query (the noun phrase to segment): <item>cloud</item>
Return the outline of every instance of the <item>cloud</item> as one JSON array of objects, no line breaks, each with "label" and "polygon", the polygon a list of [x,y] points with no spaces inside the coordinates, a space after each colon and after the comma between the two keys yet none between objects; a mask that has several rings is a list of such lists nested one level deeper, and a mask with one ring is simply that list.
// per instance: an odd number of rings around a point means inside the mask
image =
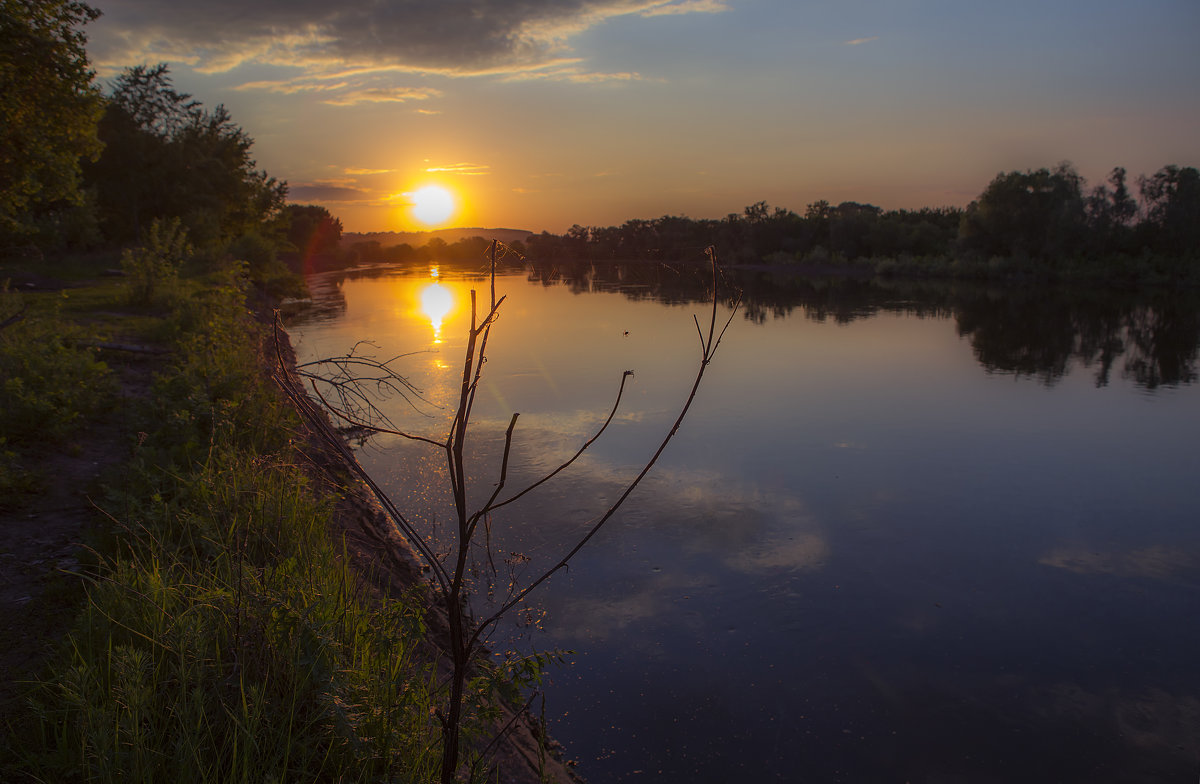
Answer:
[{"label": "cloud", "polygon": [[467,163],[457,163],[452,165],[425,168],[425,172],[430,173],[438,173],[453,174],[467,176],[479,176],[489,174],[490,167],[486,165]]},{"label": "cloud", "polygon": [[844,45],[851,46],[855,46],[876,41],[879,40],[879,36],[871,36],[873,37],[868,37],[849,40],[844,42]]},{"label": "cloud", "polygon": [[233,88],[239,91],[247,91],[260,90],[284,94],[292,94],[304,92],[319,92],[340,90],[348,87],[349,83],[344,81],[336,82],[320,82],[309,79],[296,79],[292,80],[263,80],[243,83]]},{"label": "cloud", "polygon": [[644,17],[675,15],[691,13],[718,13],[728,10],[728,5],[722,0],[683,0],[683,2],[662,4],[641,13]]},{"label": "cloud", "polygon": [[621,16],[656,17],[701,13],[710,14],[728,10],[724,0],[406,0],[381,3],[376,0],[266,0],[249,4],[242,0],[202,0],[186,4],[171,0],[108,0],[104,16],[89,28],[93,60],[103,66],[121,66],[163,57],[173,62],[186,62],[202,72],[224,72],[249,63],[329,71],[360,68],[387,68],[416,73],[456,76],[505,75],[560,66],[573,36]]},{"label": "cloud", "polygon": [[528,70],[507,75],[502,80],[506,82],[516,82],[541,80],[564,81],[579,83],[623,82],[642,80],[641,75],[636,72],[625,72],[609,73],[587,72],[577,67],[563,67],[550,69]]},{"label": "cloud", "polygon": [[288,195],[290,201],[352,202],[362,202],[373,198],[371,193],[362,189],[334,182],[317,182],[311,183],[289,184]]},{"label": "cloud", "polygon": [[365,103],[384,103],[389,102],[402,103],[415,100],[423,100],[442,95],[441,91],[429,88],[387,87],[376,87],[349,91],[335,97],[324,99],[324,103],[339,106],[350,106]]}]

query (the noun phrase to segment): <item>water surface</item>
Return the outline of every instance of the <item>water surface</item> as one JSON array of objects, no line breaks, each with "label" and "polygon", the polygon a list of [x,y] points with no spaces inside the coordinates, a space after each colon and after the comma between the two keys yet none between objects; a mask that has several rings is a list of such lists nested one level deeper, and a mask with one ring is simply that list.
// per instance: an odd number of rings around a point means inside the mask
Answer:
[{"label": "water surface", "polygon": [[[1196,386],[1200,312],[1195,295],[1141,296],[839,280],[813,281],[757,273],[732,280],[747,293],[687,420],[655,469],[628,504],[520,619],[538,624],[500,629],[501,645],[574,651],[546,688],[546,713],[555,734],[591,781],[1195,781],[1200,765],[1200,496],[1197,492],[1200,391]],[[651,454],[686,396],[700,353],[693,313],[705,319],[705,275],[685,267],[544,265],[508,271],[496,286],[507,298],[493,333],[475,417],[473,493],[478,502],[491,492],[508,418],[521,412],[508,480],[514,489],[570,456],[607,414],[624,369],[636,372],[620,412],[606,436],[546,492],[508,508],[492,522],[493,560],[477,559],[480,600],[557,559]],[[430,405],[391,401],[395,421],[441,438],[460,377],[471,287],[486,301],[488,284],[478,271],[441,268],[430,298],[431,269],[379,270],[314,279],[319,308],[291,328],[301,358],[345,353],[357,340],[373,339],[380,357],[418,351],[398,362]],[[440,453],[381,438],[361,449],[361,460],[434,538],[450,518]],[[421,296],[451,305],[432,317]]]}]

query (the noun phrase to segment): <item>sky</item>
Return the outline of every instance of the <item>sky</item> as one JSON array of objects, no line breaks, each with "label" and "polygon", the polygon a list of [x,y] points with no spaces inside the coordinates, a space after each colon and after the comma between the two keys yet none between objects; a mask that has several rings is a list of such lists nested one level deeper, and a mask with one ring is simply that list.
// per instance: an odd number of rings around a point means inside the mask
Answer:
[{"label": "sky", "polygon": [[1200,2],[1193,0],[598,0],[93,0],[104,16],[86,27],[92,63],[103,83],[131,64],[168,62],[176,86],[211,107],[223,103],[252,138],[258,166],[289,185],[289,201],[326,206],[350,232],[429,229],[413,215],[411,193],[438,184],[454,194],[456,211],[443,226],[511,228],[562,233],[572,225],[605,226],[669,215],[718,219],[759,201],[801,212],[811,201],[859,201],[890,209],[967,205],[1001,171],[1034,169],[1071,161],[1092,187],[1121,165],[1134,177],[1171,164],[1200,167]]}]

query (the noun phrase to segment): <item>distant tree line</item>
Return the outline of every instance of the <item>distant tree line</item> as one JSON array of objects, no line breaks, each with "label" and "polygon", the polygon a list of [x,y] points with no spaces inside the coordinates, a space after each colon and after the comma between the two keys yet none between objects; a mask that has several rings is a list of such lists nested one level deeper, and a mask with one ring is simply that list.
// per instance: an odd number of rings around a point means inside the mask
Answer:
[{"label": "distant tree line", "polygon": [[564,235],[546,233],[531,236],[524,245],[531,258],[605,260],[674,259],[693,257],[705,246],[716,245],[727,263],[803,264],[812,267],[851,266],[871,260],[907,263],[908,269],[946,270],[956,263],[958,269],[982,271],[1001,269],[1058,268],[1071,271],[1090,264],[1104,271],[1131,260],[1164,259],[1193,262],[1200,258],[1200,173],[1193,167],[1165,166],[1152,176],[1137,177],[1135,199],[1123,168],[1113,169],[1106,182],[1087,192],[1084,179],[1065,162],[1054,168],[1000,173],[968,208],[926,208],[918,210],[884,210],[871,204],[814,202],[801,214],[759,202],[719,220],[667,216],[650,220],[630,220],[620,226],[596,227],[572,226]]}]

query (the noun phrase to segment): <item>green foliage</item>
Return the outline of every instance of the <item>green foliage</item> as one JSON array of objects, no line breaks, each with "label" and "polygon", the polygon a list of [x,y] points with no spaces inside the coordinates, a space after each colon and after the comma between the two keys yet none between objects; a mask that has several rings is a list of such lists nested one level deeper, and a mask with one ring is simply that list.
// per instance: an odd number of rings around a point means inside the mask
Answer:
[{"label": "green foliage", "polygon": [[86,570],[87,601],[64,649],[30,693],[30,714],[7,730],[15,740],[0,763],[0,778],[66,781],[364,781],[429,782],[438,770],[435,674],[423,649],[422,605],[376,594],[371,576],[355,572],[343,544],[330,537],[330,508],[293,460],[289,437],[297,421],[262,372],[266,362],[256,351],[261,329],[245,311],[246,280],[236,264],[179,284],[183,290],[161,332],[170,345],[170,356],[139,416],[141,432],[126,468],[112,481],[101,504],[113,518],[112,532]]},{"label": "green foliage", "polygon": [[128,296],[131,303],[142,305],[154,303],[173,294],[177,286],[180,268],[193,251],[185,229],[178,218],[161,220],[156,219],[149,227],[140,246],[127,249],[122,253],[120,265],[128,280]]},{"label": "green foliage", "polygon": [[[12,448],[22,449],[59,443],[68,437],[86,417],[97,414],[111,403],[113,384],[107,366],[95,358],[92,350],[79,347],[76,342],[82,335],[79,329],[69,327],[51,316],[32,314],[0,331],[0,432]],[[13,310],[14,295],[4,286],[0,291],[0,313]]]},{"label": "green foliage", "polygon": [[243,235],[230,246],[229,253],[235,260],[246,263],[250,281],[258,288],[274,299],[304,296],[307,290],[303,277],[290,269],[278,258],[275,243],[256,232]]},{"label": "green foliage", "polygon": [[282,218],[286,230],[288,242],[303,256],[312,254],[337,253],[343,229],[341,222],[324,207],[312,205],[289,204],[284,208]]},{"label": "green foliage", "polygon": [[70,0],[0,0],[0,245],[36,234],[39,222],[53,221],[52,214],[80,203],[79,179],[81,159],[93,159],[101,149],[96,130],[102,106],[99,92],[93,85],[85,49],[86,38],[79,28],[99,16],[99,12],[83,3]]},{"label": "green foliage", "polygon": [[98,161],[86,169],[87,180],[97,191],[103,230],[110,240],[127,242],[140,234],[143,226],[158,218],[177,218],[182,220],[194,242],[201,246],[225,243],[274,221],[283,205],[287,187],[257,169],[249,153],[254,141],[233,120],[223,105],[207,111],[189,95],[174,90],[166,64],[130,68],[116,79],[98,131],[106,146]]},{"label": "green foliage", "polygon": [[155,497],[110,498],[130,515],[116,555],[99,560],[89,581],[87,603],[54,678],[42,682],[32,694],[35,720],[32,750],[21,766],[60,781],[288,781],[293,780],[428,781],[434,763],[429,759],[431,675],[414,649],[423,629],[415,604],[406,600],[366,601],[359,580],[326,534],[327,507],[315,502],[296,468],[238,456],[219,445],[206,466],[172,477],[154,469],[138,478],[158,485]]}]

